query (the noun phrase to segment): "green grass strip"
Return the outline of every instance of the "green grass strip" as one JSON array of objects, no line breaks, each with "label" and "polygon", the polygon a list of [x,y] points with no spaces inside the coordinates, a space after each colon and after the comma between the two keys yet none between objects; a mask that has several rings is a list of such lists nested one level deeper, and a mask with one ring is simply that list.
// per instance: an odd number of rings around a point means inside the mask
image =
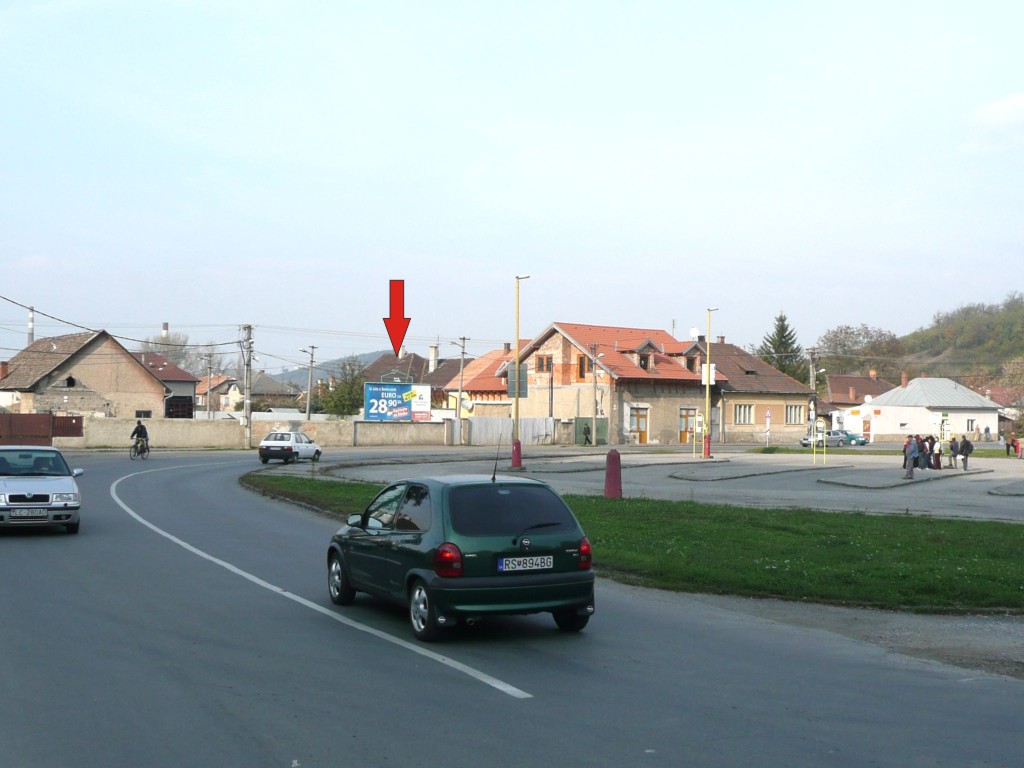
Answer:
[{"label": "green grass strip", "polygon": [[[647,586],[679,591],[726,594],[922,612],[1024,612],[1024,525],[984,521],[968,521],[905,515],[872,515],[801,510],[770,510],[648,499],[608,500],[601,496],[565,496],[593,544],[595,565],[602,575]],[[307,504],[339,520],[364,509],[381,486],[274,475],[256,472],[242,481],[255,490]]]}]

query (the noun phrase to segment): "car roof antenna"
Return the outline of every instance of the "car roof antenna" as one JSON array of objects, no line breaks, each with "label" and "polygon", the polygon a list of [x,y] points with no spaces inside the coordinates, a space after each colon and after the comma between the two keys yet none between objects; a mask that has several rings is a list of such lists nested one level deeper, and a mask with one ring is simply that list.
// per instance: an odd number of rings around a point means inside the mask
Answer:
[{"label": "car roof antenna", "polygon": [[492,473],[492,483],[496,482],[496,474],[498,461],[500,454],[501,434],[499,430],[498,441],[498,446],[495,459],[494,466]]}]

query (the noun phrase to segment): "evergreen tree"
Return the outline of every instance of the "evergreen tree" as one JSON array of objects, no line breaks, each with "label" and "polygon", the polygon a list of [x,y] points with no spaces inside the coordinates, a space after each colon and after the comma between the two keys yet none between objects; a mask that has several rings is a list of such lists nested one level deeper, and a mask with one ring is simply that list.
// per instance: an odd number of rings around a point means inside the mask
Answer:
[{"label": "evergreen tree", "polygon": [[776,317],[773,331],[764,337],[761,344],[756,351],[757,356],[778,370],[800,381],[805,381],[807,371],[806,360],[802,347],[798,344],[795,332],[790,326],[784,312],[780,312]]}]

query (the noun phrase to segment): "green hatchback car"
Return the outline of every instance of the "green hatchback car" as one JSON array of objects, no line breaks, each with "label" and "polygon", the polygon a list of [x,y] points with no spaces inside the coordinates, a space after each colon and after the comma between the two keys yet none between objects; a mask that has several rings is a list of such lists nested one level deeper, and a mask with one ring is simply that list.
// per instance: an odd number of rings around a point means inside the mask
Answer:
[{"label": "green hatchback car", "polygon": [[579,632],[594,612],[594,578],[590,542],[567,504],[549,485],[529,478],[474,475],[429,477],[403,480],[385,487],[362,514],[353,515],[332,538],[327,553],[328,587],[332,603],[349,606],[360,591],[406,605],[414,637],[425,642],[438,639],[443,630],[463,621],[470,624],[487,615],[550,612],[561,631]]}]

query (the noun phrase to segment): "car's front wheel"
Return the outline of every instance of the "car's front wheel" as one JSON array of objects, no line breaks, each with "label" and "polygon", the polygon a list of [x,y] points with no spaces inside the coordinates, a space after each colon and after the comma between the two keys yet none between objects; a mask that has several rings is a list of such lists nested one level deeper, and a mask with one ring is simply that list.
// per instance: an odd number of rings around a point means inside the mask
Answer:
[{"label": "car's front wheel", "polygon": [[344,566],[338,554],[332,553],[329,558],[328,569],[328,584],[331,601],[337,605],[348,605],[352,603],[355,597],[356,591],[351,585],[345,572]]},{"label": "car's front wheel", "polygon": [[844,440],[842,439],[840,439],[837,444],[837,447],[843,447],[845,444]]},{"label": "car's front wheel", "polygon": [[565,610],[561,611],[556,611],[552,614],[555,622],[559,629],[565,632],[579,632],[587,626],[590,617],[586,614],[581,614],[575,610]]},{"label": "car's front wheel", "polygon": [[78,534],[80,529],[80,520],[79,522],[71,523],[65,525],[65,528],[68,534]]},{"label": "car's front wheel", "polygon": [[418,580],[413,583],[409,593],[409,616],[414,636],[421,641],[430,642],[438,638],[440,630],[437,625],[437,617],[432,598],[428,587],[422,580]]},{"label": "car's front wheel", "polygon": [[321,451],[317,450],[313,455],[312,457],[312,461],[317,462],[320,460],[321,455]]}]

